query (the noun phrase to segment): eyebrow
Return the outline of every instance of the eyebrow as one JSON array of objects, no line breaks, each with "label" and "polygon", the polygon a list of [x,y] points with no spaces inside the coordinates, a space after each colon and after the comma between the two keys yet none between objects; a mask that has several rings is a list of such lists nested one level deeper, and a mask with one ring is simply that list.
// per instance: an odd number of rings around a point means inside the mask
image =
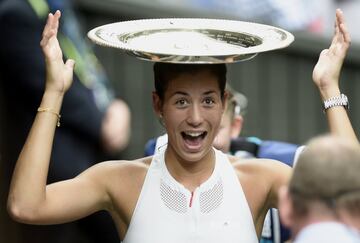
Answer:
[{"label": "eyebrow", "polygon": [[216,93],[216,91],[210,90],[211,91],[204,92],[203,95],[207,95],[211,94]]},{"label": "eyebrow", "polygon": [[[170,96],[180,95],[189,96],[189,94],[185,92],[181,91],[177,91],[175,92]],[[209,95],[217,92],[213,90],[209,90],[211,91],[207,91],[202,94],[203,95]]]},{"label": "eyebrow", "polygon": [[185,92],[179,91],[174,92],[171,96],[171,97],[176,95],[180,95],[189,96],[189,94]]},{"label": "eyebrow", "polygon": [[[175,92],[171,95],[170,94],[170,98],[175,96],[176,95],[190,96],[191,95],[183,91],[177,91]],[[214,90],[210,90],[208,91],[205,92],[201,94],[204,96],[205,95],[210,95],[216,93],[216,91]]]}]

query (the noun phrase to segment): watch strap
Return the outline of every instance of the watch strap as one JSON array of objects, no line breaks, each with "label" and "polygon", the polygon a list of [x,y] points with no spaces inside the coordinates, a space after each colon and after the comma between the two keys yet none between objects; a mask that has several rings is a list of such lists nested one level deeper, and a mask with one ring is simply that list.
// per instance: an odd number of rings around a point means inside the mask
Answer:
[{"label": "watch strap", "polygon": [[324,112],[328,109],[332,107],[338,106],[342,106],[346,109],[349,109],[349,102],[347,96],[344,94],[340,94],[339,96],[335,96],[330,98],[323,101],[323,110]]}]

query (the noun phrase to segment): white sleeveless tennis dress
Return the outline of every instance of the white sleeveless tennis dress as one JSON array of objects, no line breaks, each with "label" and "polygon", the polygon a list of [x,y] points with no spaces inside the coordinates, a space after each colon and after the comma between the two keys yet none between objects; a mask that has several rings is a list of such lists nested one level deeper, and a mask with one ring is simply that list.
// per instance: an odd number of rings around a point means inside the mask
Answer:
[{"label": "white sleeveless tennis dress", "polygon": [[215,168],[210,178],[192,192],[188,190],[171,176],[166,167],[164,157],[165,149],[159,153],[154,155],[152,162],[148,171],[128,229],[124,239],[123,243],[232,243],[240,242],[245,243],[254,243],[258,241],[251,213],[241,186],[235,172],[226,155],[216,149],[216,161]]}]

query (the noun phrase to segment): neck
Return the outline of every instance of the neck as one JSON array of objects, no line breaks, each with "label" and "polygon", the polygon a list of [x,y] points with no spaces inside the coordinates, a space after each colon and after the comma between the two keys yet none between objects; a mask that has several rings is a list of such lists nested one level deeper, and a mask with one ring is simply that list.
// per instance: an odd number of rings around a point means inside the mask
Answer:
[{"label": "neck", "polygon": [[183,185],[187,189],[192,192],[203,183],[212,175],[215,165],[215,151],[211,148],[208,152],[204,157],[197,161],[186,161],[180,157],[168,146],[165,153],[165,163],[169,172],[173,178]]},{"label": "neck", "polygon": [[341,210],[340,209],[339,214],[340,221],[354,229],[360,233],[360,215],[356,213],[343,210]]},{"label": "neck", "polygon": [[292,226],[292,231],[294,235],[295,236],[304,228],[313,224],[323,223],[336,222],[338,223],[339,221],[334,212],[322,208],[318,208],[314,209],[313,207],[307,214],[307,215],[296,220],[296,223]]}]

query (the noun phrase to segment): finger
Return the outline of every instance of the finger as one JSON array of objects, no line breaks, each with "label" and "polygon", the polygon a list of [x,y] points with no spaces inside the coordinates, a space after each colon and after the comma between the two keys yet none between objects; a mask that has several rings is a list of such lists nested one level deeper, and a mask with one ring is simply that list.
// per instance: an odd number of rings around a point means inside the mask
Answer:
[{"label": "finger", "polygon": [[43,47],[47,45],[52,37],[57,35],[59,24],[59,18],[61,17],[61,13],[58,9],[55,13],[56,14],[49,13],[46,25],[45,25],[41,42],[40,43],[41,46]]},{"label": "finger", "polygon": [[341,9],[337,9],[336,12],[336,19],[338,23],[338,26],[343,23],[345,23],[344,14],[343,16],[343,11]]},{"label": "finger", "polygon": [[50,13],[49,12],[48,17],[44,28],[43,33],[48,31],[49,30],[51,25],[50,23],[52,22],[53,15],[54,14]]},{"label": "finger", "polygon": [[340,30],[343,36],[344,42],[349,45],[351,44],[351,37],[347,27],[346,24],[344,24],[344,23],[340,25]]},{"label": "finger", "polygon": [[334,25],[334,29],[335,33],[333,34],[338,34],[339,32],[339,23],[338,14],[336,11],[335,21]]},{"label": "finger", "polygon": [[45,26],[43,33],[43,36],[49,36],[47,35],[50,31],[51,30],[55,30],[56,33],[59,25],[59,19],[61,15],[60,11],[58,10],[54,13],[56,14],[49,13],[46,25]]},{"label": "finger", "polygon": [[[346,38],[350,38],[348,32],[343,32],[343,31],[340,26],[345,24],[345,20],[344,18],[343,11],[340,9],[336,9],[335,24],[335,31],[331,44],[330,48],[329,48],[331,52],[336,51],[337,47],[345,42],[349,41],[347,40],[344,39]],[[347,34],[347,35],[345,38],[345,34]]]},{"label": "finger", "polygon": [[351,39],[350,34],[347,27],[343,12],[339,9],[337,9],[336,13],[337,15],[339,30],[341,32],[342,40],[349,44],[351,43]]},{"label": "finger", "polygon": [[[336,12],[336,16],[338,23],[338,28],[340,33],[339,34],[341,38],[341,41],[349,42],[344,38],[346,38],[345,34],[346,35],[350,34],[347,32],[346,23],[344,16],[343,11],[339,9],[337,9]],[[345,29],[340,26],[343,25],[345,26]],[[343,31],[346,30],[346,32]]]},{"label": "finger", "polygon": [[75,65],[75,61],[72,59],[68,59],[65,64],[66,67],[72,70],[73,70]]},{"label": "finger", "polygon": [[64,67],[65,67],[64,73],[64,77],[66,81],[66,83],[72,81],[75,64],[75,61],[71,59],[68,59],[65,63]]},{"label": "finger", "polygon": [[337,41],[338,43],[341,39],[339,38],[340,34],[339,28],[337,27],[335,27],[334,32],[334,34],[331,42],[331,46],[333,46],[337,44]]},{"label": "finger", "polygon": [[51,28],[57,33],[59,25],[59,20],[61,16],[61,12],[58,10],[57,10],[54,15],[54,20],[52,22]]},{"label": "finger", "polygon": [[43,37],[40,43],[40,44],[42,47],[46,46],[49,42],[51,37],[55,35],[56,33],[52,30],[48,30],[46,34]]},{"label": "finger", "polygon": [[340,31],[339,28],[339,23],[337,17],[335,18],[334,29],[334,34],[331,42],[331,46],[335,45],[339,40]]},{"label": "finger", "polygon": [[54,17],[52,13],[49,13],[46,24],[43,31],[42,36],[43,39],[49,39],[49,33],[51,29],[51,25],[53,18]]}]

